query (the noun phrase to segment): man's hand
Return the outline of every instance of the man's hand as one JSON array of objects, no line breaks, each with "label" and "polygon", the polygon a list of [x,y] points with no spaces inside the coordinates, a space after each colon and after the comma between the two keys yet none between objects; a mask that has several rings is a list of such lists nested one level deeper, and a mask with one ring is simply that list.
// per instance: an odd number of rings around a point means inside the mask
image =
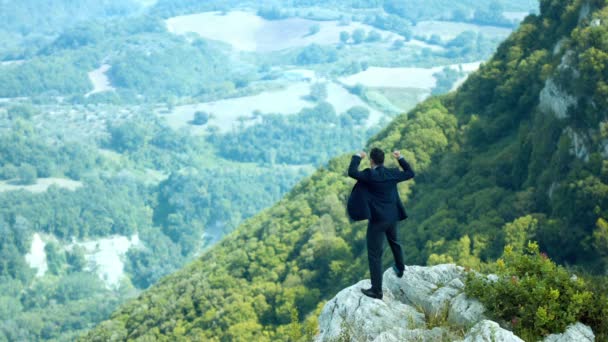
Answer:
[{"label": "man's hand", "polygon": [[401,155],[400,151],[396,150],[393,152],[393,156],[397,159],[398,159],[402,156]]},{"label": "man's hand", "polygon": [[363,151],[359,152],[359,153],[362,159],[365,159],[367,155],[364,151]]}]

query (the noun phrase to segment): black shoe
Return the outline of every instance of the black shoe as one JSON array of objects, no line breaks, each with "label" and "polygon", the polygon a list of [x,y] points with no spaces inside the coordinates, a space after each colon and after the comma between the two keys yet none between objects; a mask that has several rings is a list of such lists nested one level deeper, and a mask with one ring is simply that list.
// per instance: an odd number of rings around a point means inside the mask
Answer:
[{"label": "black shoe", "polygon": [[399,270],[396,265],[393,265],[392,268],[393,269],[395,273],[398,278],[402,278],[404,273],[404,270]]},{"label": "black shoe", "polygon": [[381,300],[383,298],[383,294],[382,293],[378,293],[374,291],[370,288],[371,289],[361,289],[361,292],[365,295],[372,298],[379,299]]}]

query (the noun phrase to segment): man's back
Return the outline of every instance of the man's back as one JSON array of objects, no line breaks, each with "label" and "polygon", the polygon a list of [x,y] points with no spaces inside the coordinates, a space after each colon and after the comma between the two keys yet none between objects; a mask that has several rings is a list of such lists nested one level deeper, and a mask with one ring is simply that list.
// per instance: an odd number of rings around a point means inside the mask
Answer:
[{"label": "man's back", "polygon": [[400,208],[399,204],[401,203],[397,189],[397,185],[398,181],[395,174],[396,169],[389,169],[383,166],[379,166],[370,170],[370,180],[367,185],[368,191],[370,196],[369,199],[370,212],[372,221],[383,222],[395,222],[400,220],[401,216]]},{"label": "man's back", "polygon": [[407,215],[399,196],[397,189],[397,183],[413,178],[414,174],[410,166],[403,158],[399,158],[399,163],[403,170],[392,168],[387,168],[380,164],[374,168],[368,168],[362,171],[357,171],[361,160],[360,156],[356,155],[352,157],[348,172],[349,176],[356,179],[365,185],[368,194],[367,198],[367,202],[370,212],[370,217],[366,217],[375,222],[395,222],[405,219]]}]

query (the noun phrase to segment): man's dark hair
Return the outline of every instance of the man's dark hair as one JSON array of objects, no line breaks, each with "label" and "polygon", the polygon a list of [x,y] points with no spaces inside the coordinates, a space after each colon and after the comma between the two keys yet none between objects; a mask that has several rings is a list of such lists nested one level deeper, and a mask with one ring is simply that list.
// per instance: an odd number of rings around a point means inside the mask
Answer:
[{"label": "man's dark hair", "polygon": [[370,157],[376,165],[380,165],[384,163],[385,154],[384,153],[381,149],[377,148],[373,148],[370,153]]}]

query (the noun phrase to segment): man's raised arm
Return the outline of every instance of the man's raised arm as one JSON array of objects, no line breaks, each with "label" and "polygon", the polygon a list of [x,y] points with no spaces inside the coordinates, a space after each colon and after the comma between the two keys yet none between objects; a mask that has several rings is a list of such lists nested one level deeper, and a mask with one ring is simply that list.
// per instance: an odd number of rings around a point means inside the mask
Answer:
[{"label": "man's raised arm", "polygon": [[364,152],[360,152],[352,156],[350,164],[348,170],[348,176],[357,180],[362,181],[367,181],[369,176],[369,172],[366,172],[366,170],[362,171],[358,171],[359,166],[362,159],[366,158],[366,153]]},{"label": "man's raised arm", "polygon": [[398,173],[398,180],[399,182],[408,180],[414,178],[415,174],[408,162],[405,159],[400,153],[400,151],[393,151],[393,156],[397,159],[399,164],[403,170]]}]

